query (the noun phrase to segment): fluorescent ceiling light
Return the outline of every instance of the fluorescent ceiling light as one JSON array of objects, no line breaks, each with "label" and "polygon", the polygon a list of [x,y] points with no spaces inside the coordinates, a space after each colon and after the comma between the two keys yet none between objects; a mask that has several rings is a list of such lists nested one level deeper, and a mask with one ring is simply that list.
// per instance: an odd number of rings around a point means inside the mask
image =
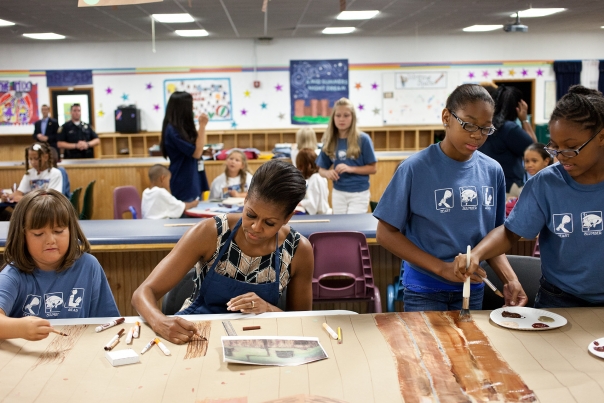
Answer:
[{"label": "fluorescent ceiling light", "polygon": [[194,22],[193,18],[190,14],[186,13],[177,13],[173,14],[152,14],[152,16],[156,21],[164,23],[181,23]]},{"label": "fluorescent ceiling light", "polygon": [[[541,17],[551,15],[556,13],[561,12],[566,10],[566,8],[530,8],[530,9],[519,11],[519,18],[526,18]],[[509,17],[516,18],[516,12]]]},{"label": "fluorescent ceiling light", "polygon": [[187,37],[200,37],[207,36],[209,35],[206,29],[195,29],[193,30],[176,30],[175,33],[180,36]]},{"label": "fluorescent ceiling light", "polygon": [[33,39],[44,40],[54,40],[63,39],[66,37],[63,35],[61,35],[53,33],[24,33],[23,36]]},{"label": "fluorescent ceiling light", "polygon": [[355,31],[355,27],[327,27],[329,28],[325,28],[322,32],[324,34],[346,34]]},{"label": "fluorescent ceiling light", "polygon": [[365,20],[370,19],[376,16],[380,12],[377,10],[367,10],[363,11],[344,11],[340,13],[337,17],[338,20]]},{"label": "fluorescent ceiling light", "polygon": [[10,26],[15,25],[15,23],[5,20],[0,19],[0,26]]},{"label": "fluorescent ceiling light", "polygon": [[475,25],[464,28],[463,29],[464,32],[481,32],[492,31],[500,29],[504,26],[502,25]]}]

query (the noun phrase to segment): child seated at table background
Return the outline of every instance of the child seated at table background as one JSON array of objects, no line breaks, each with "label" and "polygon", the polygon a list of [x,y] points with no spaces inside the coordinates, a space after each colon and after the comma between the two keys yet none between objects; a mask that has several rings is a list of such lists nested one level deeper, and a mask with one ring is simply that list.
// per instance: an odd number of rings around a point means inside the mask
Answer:
[{"label": "child seated at table background", "polygon": [[296,143],[292,145],[291,152],[291,160],[294,165],[299,168],[297,165],[297,156],[300,150],[307,148],[314,150],[317,156],[320,152],[318,144],[315,131],[310,127],[303,127],[297,131],[295,137]]},{"label": "child seated at table background", "polygon": [[316,154],[315,150],[308,148],[303,148],[297,153],[296,164],[297,168],[301,171],[306,181],[307,185],[306,195],[300,203],[307,213],[312,215],[317,214],[331,214],[332,210],[329,205],[328,199],[329,193],[327,179],[322,177],[318,172],[318,168],[316,164]]},{"label": "child seated at table background", "polygon": [[160,164],[156,164],[150,168],[148,174],[151,188],[144,189],[141,202],[142,219],[153,219],[180,218],[185,210],[198,206],[199,199],[188,202],[184,202],[179,200],[172,195],[170,191],[170,185],[171,173],[168,168]]},{"label": "child seated at table background", "polygon": [[23,338],[31,341],[45,339],[53,329],[47,319],[102,317],[114,317],[120,315],[103,270],[96,258],[89,254],[90,245],[80,227],[75,212],[68,199],[59,192],[52,189],[39,189],[26,194],[16,206],[9,227],[0,278],[0,339]]},{"label": "child seated at table background", "polygon": [[209,199],[222,199],[230,197],[246,197],[252,179],[252,175],[248,170],[247,156],[241,150],[233,149],[230,152],[228,157],[225,162],[225,172],[221,174],[212,181]]},{"label": "child seated at table background", "polygon": [[53,167],[53,160],[50,146],[46,143],[35,143],[25,149],[25,162],[26,172],[21,181],[16,191],[11,195],[2,195],[2,202],[10,201],[19,202],[24,195],[33,190],[40,189],[54,189],[61,193],[63,192],[63,175],[58,169]]},{"label": "child seated at table background", "polygon": [[61,173],[63,178],[63,185],[62,192],[65,196],[69,198],[71,196],[70,183],[68,175],[66,170],[64,167],[58,166],[59,158],[58,151],[54,148],[50,146],[50,150],[52,155],[52,161],[53,167],[58,169]]}]

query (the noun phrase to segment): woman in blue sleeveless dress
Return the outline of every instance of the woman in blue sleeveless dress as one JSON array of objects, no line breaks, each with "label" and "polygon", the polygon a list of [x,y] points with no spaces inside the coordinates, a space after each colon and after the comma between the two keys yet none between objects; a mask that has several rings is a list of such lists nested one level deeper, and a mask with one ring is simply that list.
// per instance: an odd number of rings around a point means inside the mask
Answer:
[{"label": "woman in blue sleeveless dress", "polygon": [[[274,159],[262,165],[254,175],[245,202],[242,214],[228,214],[201,221],[185,234],[170,253],[158,265],[149,276],[134,293],[132,303],[139,313],[159,335],[174,343],[186,343],[194,336],[196,329],[194,324],[178,316],[186,314],[203,314],[237,312],[250,313],[260,313],[281,310],[276,306],[282,293],[287,286],[287,310],[312,310],[312,275],[314,266],[313,251],[308,240],[287,224],[299,202],[303,199],[306,192],[306,183],[300,172],[291,164]],[[157,308],[157,301],[181,281],[192,266],[196,269],[195,292],[176,316],[167,317]]]}]

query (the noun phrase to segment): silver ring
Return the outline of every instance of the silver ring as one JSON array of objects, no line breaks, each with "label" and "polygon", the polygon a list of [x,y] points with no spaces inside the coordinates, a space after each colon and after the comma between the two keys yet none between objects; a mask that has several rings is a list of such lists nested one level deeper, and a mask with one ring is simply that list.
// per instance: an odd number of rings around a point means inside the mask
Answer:
[{"label": "silver ring", "polygon": [[256,308],[255,307],[255,303],[252,299],[251,303],[252,305],[252,309]]}]

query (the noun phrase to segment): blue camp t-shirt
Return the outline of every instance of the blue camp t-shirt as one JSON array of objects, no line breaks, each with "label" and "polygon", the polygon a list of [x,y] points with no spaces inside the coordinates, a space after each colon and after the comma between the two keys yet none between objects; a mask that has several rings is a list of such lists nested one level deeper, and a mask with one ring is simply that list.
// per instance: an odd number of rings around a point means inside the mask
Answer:
[{"label": "blue camp t-shirt", "polygon": [[73,266],[59,273],[52,271],[43,271],[37,268],[31,273],[22,272],[12,265],[8,265],[0,274],[0,307],[8,317],[19,318],[26,316],[35,316],[46,319],[101,317],[114,317],[120,315],[103,270],[96,258],[89,254],[85,253],[75,262]]},{"label": "blue camp t-shirt", "polygon": [[172,195],[179,200],[186,202],[190,202],[201,196],[201,182],[198,169],[198,159],[193,157],[195,150],[195,145],[188,142],[181,138],[179,132],[169,123],[164,134],[165,142],[164,146],[170,161],[169,169],[171,173],[170,186]]},{"label": "blue camp t-shirt", "polygon": [[[447,157],[437,143],[407,158],[401,163],[385,191],[374,213],[375,217],[395,227],[420,249],[441,260],[451,262],[460,253],[466,253],[467,245],[476,246],[492,229],[504,223],[505,213],[505,183],[502,169],[495,161],[481,153],[475,152],[468,161],[460,162]],[[451,282],[429,271],[413,265],[404,271],[404,286],[416,292],[461,291],[464,283]],[[484,283],[472,284],[473,288],[483,287]]]},{"label": "blue camp t-shirt", "polygon": [[531,240],[539,234],[539,243],[541,258],[542,273],[546,280],[566,292],[593,303],[604,304],[604,277],[602,273],[604,258],[603,212],[604,208],[604,182],[591,185],[578,184],[558,163],[542,170],[525,184],[521,196],[505,223],[506,228],[518,235]]},{"label": "blue camp t-shirt", "polygon": [[[335,166],[343,163],[350,166],[365,166],[377,162],[372,143],[370,138],[366,133],[360,132],[359,137],[360,154],[357,159],[346,158],[347,143],[347,139],[338,139],[337,147],[335,152],[336,158],[332,159],[322,151],[317,158],[316,162],[318,166],[324,169],[329,169],[332,165]],[[361,192],[369,189],[369,175],[363,175],[347,173],[342,173],[339,180],[333,182],[334,189],[346,192]]]}]

